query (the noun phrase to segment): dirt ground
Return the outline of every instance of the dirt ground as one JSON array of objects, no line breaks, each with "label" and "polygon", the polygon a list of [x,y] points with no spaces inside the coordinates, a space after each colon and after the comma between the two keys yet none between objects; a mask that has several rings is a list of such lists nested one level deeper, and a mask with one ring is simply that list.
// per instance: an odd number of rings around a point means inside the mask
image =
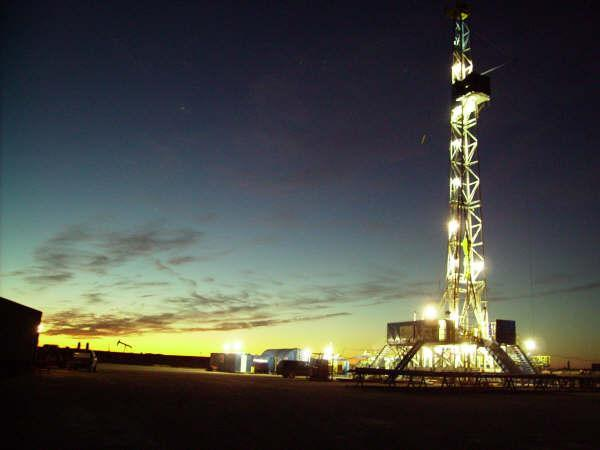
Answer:
[{"label": "dirt ground", "polygon": [[436,390],[410,391],[400,389],[360,388],[351,383],[309,381],[299,378],[291,380],[270,376],[211,373],[204,370],[124,366],[104,364],[94,373],[59,370],[0,380],[0,393],[5,413],[3,448],[238,448],[251,449],[274,448],[412,448],[427,449],[438,448],[583,449],[600,448],[599,414],[600,394],[562,393],[448,392]]}]

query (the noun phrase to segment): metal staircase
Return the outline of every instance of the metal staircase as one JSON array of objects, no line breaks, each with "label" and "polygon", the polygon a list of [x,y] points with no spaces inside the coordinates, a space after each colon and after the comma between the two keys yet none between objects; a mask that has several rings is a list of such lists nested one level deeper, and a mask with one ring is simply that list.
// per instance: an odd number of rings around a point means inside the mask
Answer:
[{"label": "metal staircase", "polygon": [[537,374],[535,369],[526,355],[519,346],[515,344],[516,345],[506,345],[506,351],[515,364],[519,369],[521,374]]},{"label": "metal staircase", "polygon": [[374,359],[367,363],[361,366],[371,368],[384,368],[385,363],[384,359],[392,350],[391,345],[385,344],[377,354]]},{"label": "metal staircase", "polygon": [[424,342],[420,340],[415,342],[415,343],[405,355],[403,356],[394,369],[389,375],[387,381],[389,383],[393,383],[398,376],[400,372],[406,368],[412,359],[416,354],[420,350],[424,343]]},{"label": "metal staircase", "polygon": [[531,363],[518,345],[513,345],[509,344],[505,346],[506,350],[494,341],[486,341],[485,345],[488,350],[498,365],[502,368],[505,373],[516,374],[535,374],[536,372]]}]

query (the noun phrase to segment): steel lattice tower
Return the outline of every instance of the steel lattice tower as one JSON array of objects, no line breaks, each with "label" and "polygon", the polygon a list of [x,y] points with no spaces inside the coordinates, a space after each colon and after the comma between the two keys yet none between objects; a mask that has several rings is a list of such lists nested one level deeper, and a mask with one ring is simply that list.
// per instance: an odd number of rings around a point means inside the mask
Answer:
[{"label": "steel lattice tower", "polygon": [[417,320],[416,313],[412,321],[387,322],[387,344],[373,357],[369,359],[366,367],[355,369],[360,376],[386,376],[388,382],[393,383],[397,377],[407,375],[409,371],[435,370],[465,372],[502,372],[514,374],[535,374],[535,369],[517,343],[515,321],[497,319],[494,326],[490,326],[486,297],[486,288],[478,148],[476,129],[479,114],[491,97],[489,77],[475,72],[470,47],[469,10],[465,4],[457,2],[457,6],[449,11],[454,28],[451,74],[452,101],[450,116],[451,135],[449,153],[450,158],[448,241],[445,291],[438,311],[433,308],[433,317],[424,314],[422,320]]},{"label": "steel lattice tower", "polygon": [[470,47],[470,31],[467,21],[469,13],[466,5],[459,4],[449,12],[454,22],[454,32],[451,74],[452,86],[451,124],[449,192],[448,250],[447,254],[446,287],[441,303],[441,310],[453,321],[459,334],[465,337],[477,337],[489,339],[490,335],[486,296],[486,284],[484,268],[484,251],[478,151],[478,141],[476,135],[476,129],[479,113],[490,97],[489,78],[475,72]]}]

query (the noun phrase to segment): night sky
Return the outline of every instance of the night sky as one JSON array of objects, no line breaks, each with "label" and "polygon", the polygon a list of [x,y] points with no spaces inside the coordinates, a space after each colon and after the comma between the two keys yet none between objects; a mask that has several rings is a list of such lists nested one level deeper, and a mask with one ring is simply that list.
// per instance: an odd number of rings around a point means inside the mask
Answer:
[{"label": "night sky", "polygon": [[[373,3],[333,2],[329,4],[224,2],[8,2],[2,15],[1,295],[44,311],[45,331],[40,342],[73,346],[79,339],[103,350],[123,339],[137,352],[203,354],[221,350],[224,343],[242,340],[246,351],[259,352],[269,347],[309,347],[318,351],[331,341],[337,351],[349,356],[384,344],[386,321],[411,320],[412,312],[440,299],[445,274],[451,50],[452,25],[439,1]],[[592,1],[580,1],[558,8],[544,2],[476,2],[471,20],[473,57],[478,72],[505,63],[492,74],[492,102],[480,115],[479,139],[490,318],[516,319],[519,336],[537,338],[542,353],[584,364],[600,358],[599,156],[597,35]]]}]

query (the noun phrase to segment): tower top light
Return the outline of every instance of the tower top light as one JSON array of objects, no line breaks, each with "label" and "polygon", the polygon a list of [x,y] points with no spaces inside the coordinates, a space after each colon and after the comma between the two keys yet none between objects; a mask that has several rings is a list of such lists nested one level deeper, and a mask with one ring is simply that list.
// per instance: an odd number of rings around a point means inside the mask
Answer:
[{"label": "tower top light", "polygon": [[453,8],[446,8],[446,12],[449,17],[454,20],[465,20],[469,17],[471,10],[470,5],[464,2],[458,2],[458,0]]}]

